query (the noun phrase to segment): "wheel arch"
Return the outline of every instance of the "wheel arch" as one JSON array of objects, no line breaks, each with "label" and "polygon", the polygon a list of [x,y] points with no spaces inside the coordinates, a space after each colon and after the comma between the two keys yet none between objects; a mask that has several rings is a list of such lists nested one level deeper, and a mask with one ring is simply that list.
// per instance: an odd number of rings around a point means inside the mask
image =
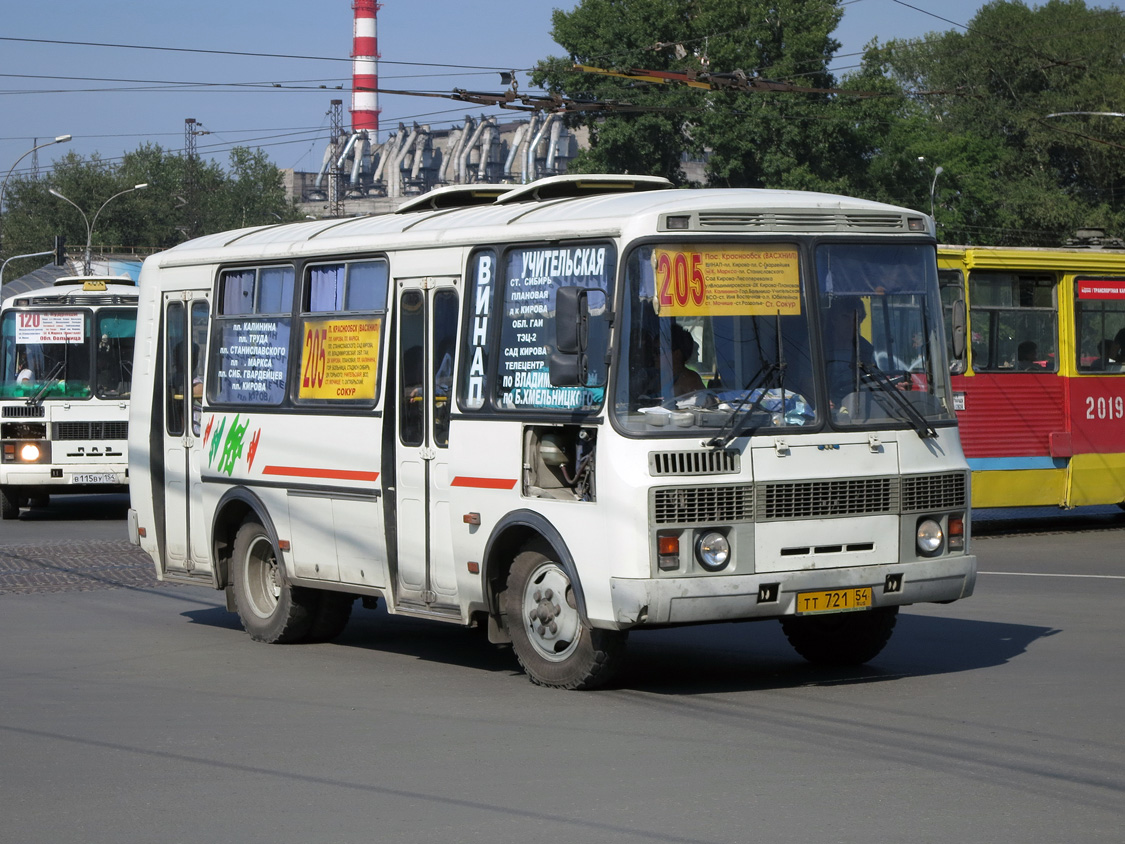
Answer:
[{"label": "wheel arch", "polygon": [[278,563],[283,575],[287,577],[282,553],[278,547],[278,534],[268,510],[258,495],[248,488],[238,486],[227,490],[217,503],[212,523],[212,552],[215,563],[216,588],[225,589],[230,583],[229,574],[230,564],[235,538],[241,525],[251,516],[261,524],[278,550]]},{"label": "wheel arch", "polygon": [[586,607],[582,585],[572,556],[562,536],[552,523],[540,514],[530,510],[518,510],[505,515],[494,528],[485,547],[482,576],[485,587],[484,592],[489,614],[498,620],[501,615],[499,596],[505,589],[508,573],[515,558],[521,549],[540,543],[564,571],[571,582],[578,612],[583,621],[587,621]]}]

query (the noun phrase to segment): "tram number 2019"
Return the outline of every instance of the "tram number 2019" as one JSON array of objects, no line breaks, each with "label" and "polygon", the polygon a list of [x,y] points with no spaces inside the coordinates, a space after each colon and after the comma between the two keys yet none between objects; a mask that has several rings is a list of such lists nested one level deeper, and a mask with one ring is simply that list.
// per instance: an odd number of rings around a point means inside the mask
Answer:
[{"label": "tram number 2019", "polygon": [[1125,400],[1122,396],[1110,397],[1091,397],[1086,397],[1086,420],[1109,420],[1125,418]]},{"label": "tram number 2019", "polygon": [[657,264],[657,273],[659,288],[659,304],[663,307],[686,307],[692,304],[699,306],[705,301],[705,280],[702,268],[702,255],[698,253],[660,253]]}]

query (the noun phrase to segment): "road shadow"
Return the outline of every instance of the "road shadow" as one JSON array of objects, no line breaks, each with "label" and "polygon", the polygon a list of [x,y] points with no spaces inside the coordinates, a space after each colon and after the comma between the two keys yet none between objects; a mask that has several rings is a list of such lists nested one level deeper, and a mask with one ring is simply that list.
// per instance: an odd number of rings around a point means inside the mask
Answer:
[{"label": "road shadow", "polygon": [[101,495],[79,494],[56,494],[51,495],[47,506],[22,507],[19,517],[20,521],[39,522],[56,522],[107,521],[126,520],[129,508],[129,493],[117,493]]},{"label": "road shadow", "polygon": [[973,511],[972,530],[974,537],[982,538],[991,536],[1024,535],[1047,533],[1060,534],[1125,529],[1125,511],[1116,506],[1092,506],[1065,510],[1053,507],[986,509]]},{"label": "road shadow", "polygon": [[[867,665],[850,668],[824,668],[807,663],[790,647],[776,621],[729,623],[633,632],[629,639],[624,669],[609,688],[672,695],[686,695],[894,681],[905,678],[958,673],[1002,665],[1023,655],[1037,640],[1061,632],[1054,628],[901,613],[888,647]],[[382,607],[369,611],[357,603],[347,629],[333,642],[312,647],[347,647],[392,653],[434,663],[508,674],[521,672],[512,650],[491,645],[483,631],[387,614]],[[199,625],[242,631],[237,616],[217,607],[184,612],[182,616]]]}]

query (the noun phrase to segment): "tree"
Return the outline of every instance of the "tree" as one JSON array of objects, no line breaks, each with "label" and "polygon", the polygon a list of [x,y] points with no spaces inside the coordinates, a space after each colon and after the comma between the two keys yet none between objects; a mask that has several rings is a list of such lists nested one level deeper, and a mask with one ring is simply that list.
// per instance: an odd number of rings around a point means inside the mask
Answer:
[{"label": "tree", "polygon": [[1107,227],[1119,235],[1125,227],[1125,121],[1082,117],[1050,118],[1046,115],[1071,111],[1125,112],[1125,63],[1120,45],[1125,42],[1125,20],[1118,10],[1088,8],[1082,0],[1053,0],[1033,10],[1020,2],[997,0],[982,7],[965,32],[950,32],[920,40],[891,43],[883,55],[899,84],[918,93],[910,120],[896,126],[885,139],[887,152],[900,152],[910,143],[943,171],[935,192],[937,218],[947,242],[1058,245],[1080,227]]},{"label": "tree", "polygon": [[[86,244],[87,228],[77,210],[47,192],[53,187],[81,208],[91,221],[101,205],[116,193],[145,182],[149,189],[123,195],[107,205],[97,218],[91,237],[95,248],[136,249],[141,253],[168,247],[201,234],[251,225],[260,225],[301,218],[294,204],[286,200],[280,172],[261,150],[232,149],[229,172],[214,161],[190,160],[149,143],[125,154],[119,163],[107,162],[96,154],[86,158],[71,152],[58,161],[47,179],[12,178],[7,188],[3,221],[3,257],[49,250],[58,234],[72,247]],[[43,261],[33,259],[10,266],[7,279],[41,265]]]},{"label": "tree", "polygon": [[575,63],[618,69],[635,68],[720,73],[740,71],[763,78],[788,80],[809,88],[832,88],[836,82],[826,66],[839,44],[830,37],[841,16],[838,0],[584,0],[572,11],[554,11],[552,36],[569,52],[569,59],[549,58],[533,81],[572,98],[630,103],[637,111],[590,112],[571,119],[590,130],[591,147],[573,163],[575,169],[654,174],[684,182],[681,163],[685,155],[707,156],[706,181],[717,185],[836,189],[848,184],[847,164],[862,157],[864,143],[852,124],[833,113],[835,97],[827,93],[744,93],[703,90],[682,85],[634,83],[618,78],[568,70]]}]

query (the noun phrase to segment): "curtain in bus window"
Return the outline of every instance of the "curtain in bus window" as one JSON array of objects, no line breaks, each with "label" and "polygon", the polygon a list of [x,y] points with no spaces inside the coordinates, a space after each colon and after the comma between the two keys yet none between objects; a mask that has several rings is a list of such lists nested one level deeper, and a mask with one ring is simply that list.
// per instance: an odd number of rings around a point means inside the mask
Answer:
[{"label": "curtain in bus window", "polygon": [[222,294],[222,313],[228,315],[250,314],[254,312],[254,293],[256,274],[254,269],[223,273]]},{"label": "curtain in bus window", "polygon": [[258,286],[259,290],[256,312],[261,313],[288,313],[292,307],[294,272],[292,267],[270,267],[261,269]]},{"label": "curtain in bus window", "polygon": [[343,302],[345,271],[345,264],[313,267],[310,272],[308,311],[313,312],[343,310]]},{"label": "curtain in bus window", "polygon": [[357,263],[349,265],[344,309],[351,311],[380,311],[385,309],[388,275],[388,270],[385,261]]}]

